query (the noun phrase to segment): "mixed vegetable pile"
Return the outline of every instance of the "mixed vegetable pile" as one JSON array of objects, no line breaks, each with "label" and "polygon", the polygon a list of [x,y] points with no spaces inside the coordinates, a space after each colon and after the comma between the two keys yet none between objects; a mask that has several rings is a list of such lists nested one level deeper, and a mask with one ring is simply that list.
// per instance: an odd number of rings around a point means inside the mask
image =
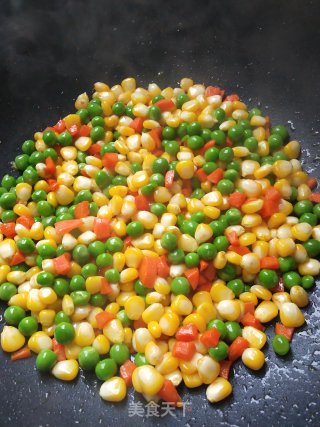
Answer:
[{"label": "mixed vegetable pile", "polygon": [[262,349],[266,342],[265,324],[277,318],[272,346],[280,357],[288,353],[294,330],[304,324],[302,309],[308,304],[308,292],[319,273],[320,233],[320,193],[312,192],[318,182],[303,171],[299,162],[300,144],[290,138],[285,126],[273,126],[257,107],[249,110],[236,94],[226,96],[221,88],[196,84],[189,78],[183,78],[178,89],[169,87],[162,90],[154,83],[146,89],[137,86],[132,77],[112,87],[98,81],[91,101],[84,92],[75,101],[76,111],[23,143],[21,152],[14,161],[20,176],[4,175],[0,190],[0,299],[9,303],[4,315],[6,323],[1,334],[1,348],[15,360],[26,358],[36,353],[36,367],[42,372],[50,372],[60,380],[71,381],[78,375],[79,369],[94,370],[101,382],[100,395],[104,400],[121,401],[131,386],[148,400],[164,400],[178,406],[183,405],[176,387],[183,382],[189,389],[207,384],[206,396],[210,402],[219,402],[233,391],[228,375],[231,367],[238,358],[252,371],[263,367],[265,359]]}]

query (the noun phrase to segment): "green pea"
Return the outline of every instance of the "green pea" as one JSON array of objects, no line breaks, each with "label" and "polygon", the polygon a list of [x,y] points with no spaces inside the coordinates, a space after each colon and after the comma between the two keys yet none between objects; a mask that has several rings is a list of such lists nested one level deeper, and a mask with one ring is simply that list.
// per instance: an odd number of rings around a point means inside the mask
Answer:
[{"label": "green pea", "polygon": [[85,347],[84,347],[80,350],[78,358],[80,367],[84,370],[91,370],[95,369],[100,359],[100,358],[99,354],[97,350],[91,346],[87,346]]},{"label": "green pea", "polygon": [[183,137],[187,134],[187,131],[188,123],[184,122],[180,124],[178,128],[177,133],[178,137],[182,138]]},{"label": "green pea", "polygon": [[55,326],[54,336],[57,341],[58,342],[62,344],[67,344],[71,342],[74,338],[75,334],[75,332],[74,328],[72,324],[67,322],[62,322]]},{"label": "green pea", "polygon": [[216,236],[220,236],[224,234],[224,231],[226,227],[224,227],[224,225],[221,221],[217,220],[216,220],[214,221],[213,221],[209,224],[211,228],[213,231],[213,235]]},{"label": "green pea", "polygon": [[184,277],[177,277],[173,279],[171,283],[171,290],[173,294],[177,295],[181,294],[183,295],[187,295],[189,294],[191,289],[190,286],[189,281]]},{"label": "green pea", "polygon": [[99,361],[96,365],[95,369],[95,373],[98,378],[103,381],[105,381],[109,379],[115,375],[117,371],[117,366],[116,362],[112,359],[111,358],[107,358]]},{"label": "green pea", "polygon": [[159,173],[164,174],[168,171],[169,167],[169,163],[168,162],[164,157],[160,157],[155,160],[154,161],[152,165],[152,172],[155,173]]},{"label": "green pea", "polygon": [[32,153],[35,149],[35,145],[34,141],[30,140],[26,140],[22,145],[22,152],[26,154],[31,155]]},{"label": "green pea", "polygon": [[18,328],[21,333],[25,336],[30,336],[38,330],[38,323],[35,318],[31,316],[26,316],[28,317],[24,317],[19,323]]},{"label": "green pea", "polygon": [[112,105],[112,111],[115,115],[119,116],[124,115],[125,111],[126,108],[124,103],[122,102],[117,102]]},{"label": "green pea", "polygon": [[38,354],[36,360],[36,367],[39,371],[43,372],[47,372],[51,371],[57,360],[57,354],[53,351],[49,349],[42,349]]},{"label": "green pea", "polygon": [[220,123],[224,121],[226,115],[225,111],[221,108],[217,108],[214,112],[213,114],[216,120]]},{"label": "green pea", "polygon": [[237,171],[233,169],[229,169],[224,172],[224,178],[230,181],[235,182],[237,180],[238,176],[239,175]]},{"label": "green pea", "polygon": [[11,192],[7,192],[7,193],[2,194],[0,198],[0,207],[4,209],[8,209],[8,210],[13,208],[16,202],[16,196],[15,194]]},{"label": "green pea", "polygon": [[188,138],[187,143],[188,147],[192,149],[193,150],[198,150],[203,147],[204,143],[204,139],[199,135],[193,135]]},{"label": "green pea", "polygon": [[[23,174],[23,178],[25,182],[30,184],[33,185],[37,182],[39,177],[37,172],[34,167],[30,166],[29,166],[24,170]],[[0,206],[1,204],[1,198],[0,200]],[[29,160],[30,162],[30,159]]]},{"label": "green pea", "polygon": [[310,239],[303,243],[303,245],[307,252],[309,257],[314,258],[316,258],[320,253],[320,241],[319,241],[315,239]]},{"label": "green pea", "polygon": [[35,245],[32,239],[28,238],[19,238],[17,241],[17,246],[20,251],[25,254],[30,254],[35,251]]},{"label": "green pea", "polygon": [[193,122],[189,123],[187,127],[187,131],[189,135],[200,135],[200,134],[202,130],[200,123],[195,121],[196,122]]},{"label": "green pea", "polygon": [[281,125],[277,125],[277,126],[272,127],[271,132],[272,135],[279,135],[284,141],[288,139],[289,138],[289,134],[287,129],[285,126]]},{"label": "green pea", "polygon": [[202,243],[198,248],[197,252],[201,260],[202,259],[208,261],[212,260],[215,257],[217,252],[215,246],[211,243]]},{"label": "green pea", "polygon": [[58,141],[60,145],[64,147],[69,146],[71,146],[73,143],[73,138],[71,134],[67,131],[63,131],[58,137]]},{"label": "green pea", "polygon": [[227,287],[231,289],[237,298],[242,292],[243,294],[245,286],[241,279],[233,279],[227,283]]},{"label": "green pea", "polygon": [[204,157],[207,163],[208,162],[216,162],[219,158],[219,149],[216,147],[209,147],[205,152]]},{"label": "green pea", "polygon": [[120,278],[120,274],[118,270],[114,269],[110,269],[105,272],[105,276],[108,281],[115,284],[119,282]]},{"label": "green pea", "polygon": [[168,259],[170,263],[175,265],[180,264],[184,261],[185,255],[183,250],[179,248],[177,248],[169,253],[168,258]]},{"label": "green pea", "polygon": [[96,126],[92,128],[90,132],[90,138],[95,142],[101,140],[103,140],[105,134],[105,130],[104,127],[100,126]]},{"label": "green pea", "polygon": [[143,224],[139,221],[131,221],[127,226],[126,230],[128,235],[133,237],[137,237],[143,234],[144,232],[144,228]]},{"label": "green pea", "polygon": [[188,268],[191,268],[196,267],[199,265],[200,259],[199,255],[196,253],[188,253],[185,257],[185,263]]},{"label": "green pea", "polygon": [[93,128],[97,126],[103,127],[103,128],[105,127],[105,123],[103,117],[99,116],[96,116],[92,118],[91,123],[91,124]]},{"label": "green pea", "polygon": [[262,269],[259,273],[259,280],[264,287],[268,289],[271,289],[277,285],[279,279],[277,274],[274,270],[268,269]]},{"label": "green pea", "polygon": [[313,212],[317,217],[318,220],[320,220],[320,203],[316,203],[318,204],[315,204],[313,208]]},{"label": "green pea", "polygon": [[1,219],[3,223],[14,222],[16,221],[17,217],[17,215],[11,210],[6,210],[5,212],[4,210],[1,216]]},{"label": "green pea", "polygon": [[176,135],[176,131],[175,128],[169,127],[171,126],[167,126],[163,128],[162,137],[165,139],[173,140],[174,139]]},{"label": "green pea", "polygon": [[103,242],[97,241],[93,241],[95,242],[91,242],[88,246],[88,250],[90,254],[91,255],[95,258],[97,258],[97,256],[104,253],[105,251],[105,245]]},{"label": "green pea", "polygon": [[203,166],[203,168],[202,166],[204,172],[208,175],[218,168],[218,166],[215,162],[209,161],[211,162],[206,162]]},{"label": "green pea", "polygon": [[105,308],[107,301],[107,296],[102,294],[93,294],[95,295],[91,295],[90,302],[91,305],[95,307],[98,307]]},{"label": "green pea", "polygon": [[244,129],[239,125],[235,125],[228,130],[228,137],[234,142],[240,142],[243,138],[243,133]]},{"label": "green pea", "polygon": [[87,247],[85,245],[81,244],[80,244],[74,247],[72,254],[73,259],[78,263],[81,265],[83,265],[87,263],[90,259],[90,254]]},{"label": "green pea", "polygon": [[299,217],[306,213],[312,213],[313,209],[313,205],[311,201],[307,200],[301,200],[294,205],[294,213]]},{"label": "green pea", "polygon": [[45,201],[39,201],[37,204],[37,210],[40,216],[48,217],[49,216],[54,215],[55,211],[54,208],[49,202]]},{"label": "green pea", "polygon": [[82,123],[87,124],[89,120],[89,115],[88,110],[83,108],[84,109],[80,109],[75,113],[80,116],[80,119]]},{"label": "green pea", "polygon": [[134,289],[137,295],[142,296],[144,296],[151,291],[151,289],[144,287],[141,281],[137,279],[134,285]]},{"label": "green pea", "polygon": [[289,271],[289,272],[284,273],[283,278],[283,282],[286,288],[289,289],[292,287],[296,285],[300,285],[301,283],[301,277],[297,272],[293,271]]},{"label": "green pea", "polygon": [[48,244],[44,243],[37,248],[38,253],[42,258],[47,259],[52,258],[56,256],[56,252],[55,248]]},{"label": "green pea", "polygon": [[224,144],[226,140],[226,136],[224,132],[220,130],[213,130],[211,134],[211,140],[212,138],[215,142],[217,146],[220,146]]},{"label": "green pea", "polygon": [[37,202],[45,200],[47,196],[47,193],[43,190],[37,190],[33,192],[31,197],[33,201]]},{"label": "green pea", "polygon": [[234,265],[227,263],[225,267],[222,269],[218,270],[218,277],[222,280],[226,281],[227,282],[236,278],[236,268]]},{"label": "green pea", "polygon": [[291,256],[287,256],[289,257],[279,257],[278,259],[279,261],[280,271],[283,273],[294,270],[296,267],[296,263],[295,259]]},{"label": "green pea", "polygon": [[288,161],[289,159],[287,155],[283,152],[281,151],[277,151],[279,152],[274,153],[273,157],[274,159],[274,161],[281,160],[286,160]]},{"label": "green pea", "polygon": [[227,249],[230,245],[229,241],[228,241],[227,237],[223,236],[218,236],[214,239],[213,243],[216,248],[216,249],[218,252],[222,251],[226,251]]},{"label": "green pea", "polygon": [[149,365],[149,363],[146,358],[144,354],[142,353],[136,353],[134,360],[134,363],[139,367],[145,365]]},{"label": "green pea", "polygon": [[176,249],[177,245],[177,241],[178,241],[177,237],[174,233],[170,232],[165,232],[167,233],[164,233],[160,241],[162,247],[170,252]]},{"label": "green pea", "polygon": [[88,263],[84,265],[81,270],[81,274],[85,279],[89,277],[94,276],[97,274],[98,269],[96,265],[92,263]]},{"label": "green pea", "polygon": [[240,210],[236,208],[231,208],[227,210],[225,215],[229,225],[236,225],[240,224],[242,219],[242,215]]},{"label": "green pea", "polygon": [[220,361],[226,359],[228,355],[228,345],[223,341],[219,341],[218,345],[215,347],[211,347],[208,349],[208,353],[211,357],[217,361]]},{"label": "green pea", "polygon": [[228,342],[232,342],[233,341],[239,336],[241,336],[242,332],[241,327],[238,322],[232,321],[227,321],[225,324],[227,332],[226,335],[226,339]]},{"label": "green pea", "polygon": [[281,356],[282,356],[286,355],[289,351],[290,349],[290,345],[289,341],[284,335],[278,334],[279,335],[275,335],[272,341],[272,346],[275,353]]},{"label": "green pea", "polygon": [[262,116],[262,113],[260,109],[256,108],[252,108],[249,112],[249,119],[250,119],[254,116]]},{"label": "green pea", "polygon": [[110,353],[110,357],[119,365],[123,364],[125,361],[129,359],[130,354],[129,349],[127,345],[123,343],[119,343],[121,344],[114,344],[111,346]]},{"label": "green pea", "polygon": [[160,108],[155,105],[153,105],[149,107],[148,111],[148,115],[151,120],[159,121],[162,115]]},{"label": "green pea", "polygon": [[20,322],[26,315],[26,313],[24,309],[18,306],[9,306],[4,312],[4,318],[8,325],[12,325],[17,326]]},{"label": "green pea", "polygon": [[113,259],[112,255],[107,253],[103,253],[103,254],[98,255],[96,259],[96,263],[98,267],[106,267],[112,265],[113,261]]},{"label": "green pea", "polygon": [[278,150],[282,147],[283,143],[283,141],[282,137],[278,134],[271,134],[269,138],[268,137],[268,142],[269,146],[272,151],[274,150]]},{"label": "green pea", "polygon": [[77,195],[75,198],[74,203],[77,204],[83,201],[93,202],[92,201],[92,195],[90,191],[88,190],[81,190]]},{"label": "green pea", "polygon": [[305,213],[300,217],[299,222],[302,223],[307,223],[309,224],[313,227],[317,225],[317,216],[313,213]]},{"label": "green pea", "polygon": [[15,157],[15,165],[18,170],[22,171],[26,169],[26,168],[29,164],[29,156],[26,154],[22,154]]},{"label": "green pea", "polygon": [[224,162],[228,162],[232,161],[234,156],[233,151],[231,147],[226,147],[222,149],[221,149],[219,153],[219,160],[223,161]]},{"label": "green pea", "polygon": [[111,237],[107,240],[106,245],[106,249],[112,253],[119,252],[121,252],[123,248],[123,241],[118,237]]},{"label": "green pea", "polygon": [[42,135],[43,140],[47,146],[51,146],[50,147],[57,143],[57,138],[55,132],[51,130],[48,130],[43,132],[43,137]]},{"label": "green pea", "polygon": [[206,193],[200,188],[199,188],[195,190],[194,190],[192,194],[191,195],[192,198],[195,198],[200,199],[205,196]]},{"label": "green pea", "polygon": [[0,299],[4,301],[9,301],[11,297],[17,293],[17,289],[15,285],[9,282],[5,282],[0,285]]},{"label": "green pea", "polygon": [[62,297],[69,292],[69,283],[66,279],[62,278],[57,278],[54,280],[53,289],[58,296],[61,297]]},{"label": "green pea", "polygon": [[189,101],[190,99],[188,95],[184,93],[182,93],[178,95],[176,99],[176,104],[177,108],[179,108],[180,109],[184,103]]},{"label": "green pea", "polygon": [[133,106],[128,106],[127,104],[125,111],[125,115],[133,119],[135,118],[134,114],[133,113]]},{"label": "green pea", "polygon": [[55,324],[59,324],[63,322],[71,323],[71,320],[69,316],[62,311],[59,311],[55,316],[54,322]]},{"label": "green pea", "polygon": [[44,271],[41,271],[37,276],[37,283],[42,286],[49,286],[49,287],[53,285],[55,277],[54,276],[52,273]]},{"label": "green pea", "polygon": [[120,310],[117,314],[117,320],[118,318],[121,322],[123,326],[123,327],[127,327],[131,326],[132,322],[128,317],[126,312],[124,311],[126,310]]},{"label": "green pea", "polygon": [[258,142],[256,138],[252,137],[245,139],[244,144],[244,145],[251,153],[255,153],[257,151],[258,147]]},{"label": "green pea", "polygon": [[95,176],[95,180],[98,186],[102,188],[104,188],[110,184],[112,179],[110,175],[108,175],[105,171],[101,170],[97,172],[97,173]]},{"label": "green pea", "polygon": [[314,277],[310,275],[305,275],[307,276],[303,276],[301,282],[302,287],[307,290],[314,286],[315,282],[315,281]]},{"label": "green pea", "polygon": [[215,328],[219,331],[221,340],[224,340],[227,334],[227,329],[224,322],[222,320],[218,319],[214,319],[210,321],[207,326],[207,329]]},{"label": "green pea", "polygon": [[94,103],[90,102],[87,108],[88,113],[90,118],[92,118],[99,115],[100,116],[102,115],[103,111],[101,107],[98,103]]},{"label": "green pea", "polygon": [[71,292],[70,297],[72,298],[74,305],[80,305],[78,306],[85,305],[90,301],[91,295],[90,293],[84,290],[81,290],[77,291]]},{"label": "green pea", "polygon": [[240,172],[241,168],[241,165],[239,161],[237,160],[233,160],[227,164],[227,169],[233,169],[237,171],[238,172]]}]

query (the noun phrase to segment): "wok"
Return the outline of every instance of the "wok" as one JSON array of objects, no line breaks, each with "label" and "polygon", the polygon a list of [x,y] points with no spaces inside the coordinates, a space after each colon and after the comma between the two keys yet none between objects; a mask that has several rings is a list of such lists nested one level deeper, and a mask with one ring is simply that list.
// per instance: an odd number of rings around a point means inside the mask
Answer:
[{"label": "wok", "polygon": [[[229,93],[236,93],[251,106],[260,106],[262,111],[270,115],[273,124],[288,124],[292,138],[301,140],[303,164],[306,170],[319,178],[319,81],[320,3],[313,1],[193,1],[155,1],[139,0],[105,1],[77,0],[38,1],[8,0],[0,4],[0,119],[1,175],[8,170],[23,141],[73,110],[74,99],[81,92],[90,91],[95,80],[115,84],[128,76],[134,76],[142,86],[154,81],[162,87],[169,85],[175,86],[182,77],[191,76],[196,82],[221,86]],[[255,375],[240,363],[235,364],[231,380],[234,387],[233,395],[215,406],[206,401],[204,387],[181,391],[188,405],[184,410],[161,417],[131,415],[134,402],[146,403],[130,391],[126,400],[120,404],[105,403],[98,396],[100,382],[92,375],[86,373],[71,383],[62,383],[48,376],[42,376],[34,369],[34,358],[14,363],[0,351],[1,374],[0,387],[0,426],[108,426],[114,424],[121,426],[137,425],[192,426],[319,426],[320,390],[319,372],[320,366],[320,293],[318,288],[310,292],[310,305],[305,309],[307,324],[296,332],[289,355],[279,359],[267,345],[265,369]],[[270,326],[267,333],[272,338],[274,328]]]}]

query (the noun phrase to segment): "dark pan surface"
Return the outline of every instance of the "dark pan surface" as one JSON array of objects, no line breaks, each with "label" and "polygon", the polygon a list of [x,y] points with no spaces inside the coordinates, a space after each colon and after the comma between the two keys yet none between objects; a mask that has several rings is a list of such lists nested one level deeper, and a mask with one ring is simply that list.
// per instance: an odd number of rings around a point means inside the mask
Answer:
[{"label": "dark pan surface", "polygon": [[[175,85],[182,77],[190,76],[197,82],[220,85],[230,93],[237,92],[251,107],[261,105],[262,110],[270,115],[273,123],[288,124],[292,137],[302,142],[304,167],[320,179],[319,164],[319,82],[320,4],[316,1],[169,1],[125,0],[119,1],[27,0],[7,0],[0,3],[0,122],[1,174],[5,174],[23,141],[73,110],[74,99],[82,91],[90,92],[94,81],[104,81],[109,84],[117,83],[127,76],[135,76],[141,86],[155,80],[159,85]],[[62,383],[50,377],[41,376],[34,370],[34,359],[13,363],[1,351],[0,410],[0,426],[7,426],[120,426],[153,425],[174,426],[315,426],[319,426],[320,394],[320,294],[319,287],[310,294],[310,304],[306,310],[307,324],[295,334],[291,353],[282,359],[275,356],[269,345],[266,350],[267,364],[261,373],[253,374],[237,362],[232,377],[234,394],[224,402],[212,407],[206,400],[204,387],[183,393],[184,399],[190,404],[185,411],[163,417],[128,417],[134,401],[146,404],[131,392],[121,405],[104,403],[98,396],[99,384],[92,374],[81,375],[73,384]],[[268,335],[273,336],[273,327],[269,327]]]}]

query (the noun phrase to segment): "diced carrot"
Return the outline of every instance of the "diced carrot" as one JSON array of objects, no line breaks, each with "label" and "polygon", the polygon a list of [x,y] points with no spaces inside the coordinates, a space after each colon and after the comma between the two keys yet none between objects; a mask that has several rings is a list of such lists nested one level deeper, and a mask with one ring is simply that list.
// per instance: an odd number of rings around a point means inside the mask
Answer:
[{"label": "diced carrot", "polygon": [[[88,125],[82,125],[79,130],[78,132],[78,136],[81,137],[81,136],[84,137],[88,137],[90,135],[91,129]],[[93,145],[95,145],[94,143]]]},{"label": "diced carrot", "polygon": [[5,237],[12,238],[16,235],[15,226],[17,225],[13,222],[10,222],[6,223],[0,224],[0,227],[1,233],[5,235]]},{"label": "diced carrot", "polygon": [[197,327],[193,324],[190,323],[190,324],[183,326],[180,327],[177,332],[175,338],[179,341],[183,341],[188,342],[196,340],[198,335],[198,331]]},{"label": "diced carrot", "polygon": [[220,87],[212,86],[208,86],[205,91],[205,96],[208,97],[215,95],[220,95],[222,98],[224,95],[225,91],[219,88]]},{"label": "diced carrot", "polygon": [[190,197],[192,192],[192,184],[190,180],[183,180],[183,183],[181,193],[186,197]]},{"label": "diced carrot", "polygon": [[307,184],[310,189],[314,189],[317,185],[317,179],[314,177],[310,177],[309,179],[308,177]]},{"label": "diced carrot", "polygon": [[103,329],[106,325],[108,323],[112,320],[115,319],[115,315],[113,313],[105,311],[103,311],[95,315],[98,328],[101,329]]},{"label": "diced carrot", "polygon": [[109,283],[104,277],[101,277],[101,284],[100,293],[103,295],[107,295],[111,293],[112,291],[111,285]]},{"label": "diced carrot", "polygon": [[233,147],[234,143],[228,136],[226,138],[225,145],[228,147]]},{"label": "diced carrot", "polygon": [[162,132],[162,128],[158,127],[159,128],[154,128],[147,133],[151,136],[155,143],[157,149],[161,148],[161,142]]},{"label": "diced carrot", "polygon": [[162,99],[158,101],[157,101],[154,105],[158,107],[162,112],[167,111],[171,111],[176,107],[174,102],[172,100],[166,99]]},{"label": "diced carrot", "polygon": [[165,187],[169,189],[172,187],[174,180],[175,172],[174,170],[170,170],[166,172],[165,177]]},{"label": "diced carrot", "polygon": [[230,231],[226,236],[230,244],[230,245],[235,246],[240,246],[239,238],[236,231]]},{"label": "diced carrot", "polygon": [[200,272],[204,271],[208,266],[209,264],[208,262],[204,260],[200,260]]},{"label": "diced carrot", "polygon": [[90,155],[95,156],[99,156],[100,158],[100,152],[102,147],[101,143],[96,143],[94,144],[93,144],[89,147],[88,152]]},{"label": "diced carrot", "polygon": [[124,240],[124,247],[126,248],[134,246],[132,244],[133,237],[131,236],[127,236]]},{"label": "diced carrot", "polygon": [[266,256],[261,259],[260,264],[261,269],[270,269],[275,270],[279,269],[280,265],[277,257],[273,256]]},{"label": "diced carrot", "polygon": [[80,219],[89,216],[90,212],[89,207],[89,202],[86,200],[77,204],[74,210],[74,215],[76,219]]},{"label": "diced carrot", "polygon": [[239,192],[234,192],[233,194],[232,192],[228,198],[228,201],[230,206],[233,207],[240,209],[247,199],[247,198],[246,194]]},{"label": "diced carrot", "polygon": [[148,211],[150,210],[149,201],[147,197],[141,194],[140,194],[135,197],[135,203],[138,211]]},{"label": "diced carrot", "polygon": [[281,335],[285,336],[289,341],[291,341],[294,333],[295,328],[293,327],[287,327],[280,323],[276,323],[275,328],[275,333]]},{"label": "diced carrot", "polygon": [[248,313],[252,313],[250,314],[254,315],[255,309],[255,304],[252,302],[244,302],[244,314]]},{"label": "diced carrot", "polygon": [[231,366],[232,366],[233,362],[229,360],[223,360],[219,362],[220,364],[220,371],[219,376],[228,380],[229,378]]},{"label": "diced carrot", "polygon": [[230,245],[228,248],[228,251],[232,251],[242,256],[246,254],[250,253],[250,251],[247,247],[243,246]]},{"label": "diced carrot", "polygon": [[146,256],[142,259],[142,261],[139,268],[139,278],[144,286],[148,288],[153,288],[157,275],[157,269],[158,259],[154,257],[150,257]]},{"label": "diced carrot", "polygon": [[197,169],[197,170],[195,174],[197,178],[198,178],[200,182],[203,182],[207,180],[207,176],[203,169],[204,168],[201,168]]},{"label": "diced carrot", "polygon": [[55,338],[53,338],[52,341],[52,348],[53,352],[57,355],[57,361],[61,361],[66,360],[65,349],[65,348],[63,344],[57,342]]},{"label": "diced carrot", "polygon": [[212,283],[208,282],[204,282],[206,283],[201,284],[198,286],[196,291],[199,292],[201,291],[210,292],[212,285]]},{"label": "diced carrot", "polygon": [[54,179],[47,179],[48,186],[48,190],[51,191],[56,191],[58,190],[60,186],[56,180]]},{"label": "diced carrot", "polygon": [[282,196],[280,192],[276,188],[271,186],[272,187],[267,188],[264,194],[264,199],[267,201],[273,201],[278,202],[281,200]]},{"label": "diced carrot", "polygon": [[254,314],[250,313],[251,312],[246,312],[242,317],[240,321],[244,326],[251,326],[262,331],[264,331],[265,328],[258,319],[255,318]]},{"label": "diced carrot", "polygon": [[220,332],[215,328],[211,328],[201,334],[200,339],[201,343],[205,345],[207,348],[212,347],[216,347],[218,344],[220,336]]},{"label": "diced carrot", "polygon": [[244,338],[240,336],[238,336],[231,344],[229,347],[228,353],[228,357],[230,361],[234,361],[241,357],[241,356],[245,349],[250,347],[250,345],[248,341]]},{"label": "diced carrot", "polygon": [[116,153],[105,153],[102,158],[102,165],[108,169],[113,170],[115,167],[118,161],[118,154]]},{"label": "diced carrot", "polygon": [[193,290],[195,290],[199,284],[200,274],[199,269],[195,267],[195,268],[185,270],[184,273],[185,276],[189,282]]},{"label": "diced carrot", "polygon": [[135,330],[141,328],[147,328],[147,324],[144,322],[142,318],[140,318],[138,319],[133,321],[133,329]]},{"label": "diced carrot", "polygon": [[232,101],[230,102],[238,101],[240,100],[239,96],[236,94],[233,94],[229,95],[225,97],[225,101]]},{"label": "diced carrot", "polygon": [[279,202],[271,199],[272,200],[265,200],[262,209],[258,212],[263,218],[267,218],[271,216],[279,211]]},{"label": "diced carrot", "polygon": [[128,387],[132,386],[132,377],[134,370],[138,367],[132,361],[128,360],[124,363],[124,364],[120,366],[120,375]]},{"label": "diced carrot", "polygon": [[93,231],[96,235],[97,240],[105,240],[111,236],[111,229],[110,220],[106,218],[100,218],[96,217],[94,220],[94,224]]},{"label": "diced carrot", "polygon": [[313,193],[309,196],[309,200],[315,203],[320,203],[320,193]]},{"label": "diced carrot", "polygon": [[53,159],[49,156],[45,159],[46,169],[46,173],[49,175],[54,175],[56,171],[56,165]]},{"label": "diced carrot", "polygon": [[157,273],[159,277],[165,278],[169,277],[170,268],[167,261],[167,257],[164,255],[163,255],[159,257],[157,265]]},{"label": "diced carrot", "polygon": [[219,181],[223,179],[223,175],[224,173],[222,169],[221,168],[217,168],[207,176],[207,180],[212,183],[216,185]]},{"label": "diced carrot", "polygon": [[209,263],[209,264],[205,270],[204,269],[203,274],[208,281],[213,281],[216,277],[216,270],[212,263]]},{"label": "diced carrot", "polygon": [[285,288],[284,289],[284,285],[282,277],[280,277],[277,284],[274,288],[273,288],[269,290],[273,293],[278,292],[283,292]]},{"label": "diced carrot", "polygon": [[194,342],[176,341],[173,347],[172,351],[172,355],[177,358],[180,359],[188,361],[191,360],[196,351],[196,347]]},{"label": "diced carrot", "polygon": [[61,133],[66,129],[65,123],[63,119],[61,119],[56,123],[57,124],[53,126],[53,130],[58,133],[60,134]]},{"label": "diced carrot", "polygon": [[14,266],[19,264],[25,261],[25,255],[22,253],[18,251],[17,251],[13,256],[10,263],[10,266]]},{"label": "diced carrot", "polygon": [[53,260],[55,271],[57,275],[67,275],[71,270],[70,254],[66,253],[54,258],[53,259]]},{"label": "diced carrot", "polygon": [[68,220],[65,220],[55,223],[55,228],[58,234],[64,235],[65,234],[69,233],[74,230],[80,227],[83,223],[80,219],[72,219]]},{"label": "diced carrot", "polygon": [[205,152],[205,151],[214,146],[216,142],[213,140],[209,140],[209,141],[205,143],[201,149],[200,148],[199,152],[202,156]]},{"label": "diced carrot", "polygon": [[144,119],[140,117],[136,117],[129,125],[129,127],[133,128],[135,132],[136,133],[140,133],[142,132]]},{"label": "diced carrot", "polygon": [[20,224],[24,226],[25,228],[30,229],[35,222],[33,218],[33,217],[26,215],[22,215],[16,219],[16,224]]},{"label": "diced carrot", "polygon": [[28,347],[24,347],[11,354],[11,360],[14,361],[20,360],[23,359],[29,358],[33,355]]},{"label": "diced carrot", "polygon": [[163,384],[159,392],[158,391],[158,395],[163,401],[173,403],[176,405],[180,402],[181,402],[181,398],[171,380],[167,379],[165,379]]}]

